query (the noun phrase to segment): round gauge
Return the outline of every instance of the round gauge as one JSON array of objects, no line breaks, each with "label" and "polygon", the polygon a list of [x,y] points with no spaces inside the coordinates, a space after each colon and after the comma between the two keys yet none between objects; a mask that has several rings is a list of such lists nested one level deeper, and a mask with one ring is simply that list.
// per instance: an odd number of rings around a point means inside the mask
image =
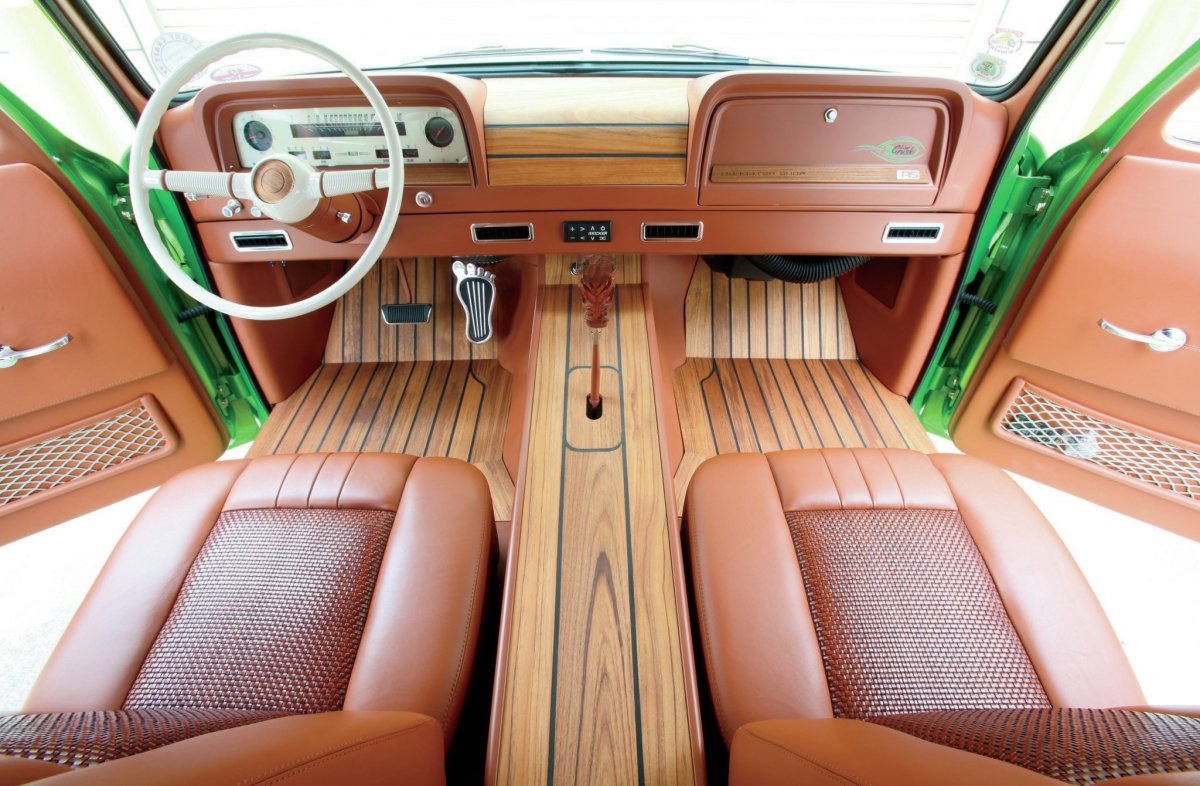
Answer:
[{"label": "round gauge", "polygon": [[439,148],[444,148],[450,145],[454,138],[454,128],[452,124],[448,119],[438,116],[434,116],[429,119],[425,126],[425,134],[430,143]]},{"label": "round gauge", "polygon": [[256,150],[261,151],[266,151],[271,147],[273,140],[270,130],[263,122],[253,120],[246,123],[243,133],[248,144]]}]

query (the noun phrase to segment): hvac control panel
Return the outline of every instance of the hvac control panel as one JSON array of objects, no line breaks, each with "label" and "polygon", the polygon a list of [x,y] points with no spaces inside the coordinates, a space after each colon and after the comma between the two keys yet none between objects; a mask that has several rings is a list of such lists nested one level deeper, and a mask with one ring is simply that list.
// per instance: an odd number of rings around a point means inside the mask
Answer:
[{"label": "hvac control panel", "polygon": [[611,221],[604,220],[600,221],[563,221],[563,242],[609,242],[611,238]]}]

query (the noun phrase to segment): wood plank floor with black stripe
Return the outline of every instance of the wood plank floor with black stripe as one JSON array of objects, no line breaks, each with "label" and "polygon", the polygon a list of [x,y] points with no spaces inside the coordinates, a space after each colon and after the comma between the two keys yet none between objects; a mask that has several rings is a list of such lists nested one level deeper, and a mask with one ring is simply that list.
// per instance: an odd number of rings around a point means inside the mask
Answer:
[{"label": "wood plank floor with black stripe", "polygon": [[836,280],[804,285],[732,279],[699,263],[685,301],[687,361],[673,373],[673,385],[685,452],[674,479],[677,506],[681,511],[687,484],[698,465],[709,457],[730,452],[766,452],[798,448],[847,447],[907,448],[933,453],[933,445],[906,400],[886,389],[859,360]]},{"label": "wood plank floor with black stripe", "polygon": [[[323,364],[293,395],[275,407],[248,454],[339,451],[377,451],[454,457],[473,463],[486,475],[492,492],[495,519],[508,522],[512,517],[514,486],[502,457],[511,396],[511,376],[496,360],[495,343],[473,346],[463,336],[463,315],[455,299],[448,259],[424,259],[382,260],[354,290],[337,303]],[[386,326],[378,316],[382,302],[423,302],[434,304],[433,316],[440,319],[441,328],[435,332],[433,325]]]}]

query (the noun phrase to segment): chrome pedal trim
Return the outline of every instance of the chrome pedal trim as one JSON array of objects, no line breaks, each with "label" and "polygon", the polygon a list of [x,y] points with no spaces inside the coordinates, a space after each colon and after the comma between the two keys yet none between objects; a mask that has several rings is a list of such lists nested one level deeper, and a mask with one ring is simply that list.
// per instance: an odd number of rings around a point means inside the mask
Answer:
[{"label": "chrome pedal trim", "polygon": [[489,271],[472,263],[468,264],[456,259],[451,267],[456,280],[455,289],[456,296],[465,313],[466,319],[465,329],[467,340],[473,344],[484,344],[493,337],[492,318],[496,296],[495,275]]}]

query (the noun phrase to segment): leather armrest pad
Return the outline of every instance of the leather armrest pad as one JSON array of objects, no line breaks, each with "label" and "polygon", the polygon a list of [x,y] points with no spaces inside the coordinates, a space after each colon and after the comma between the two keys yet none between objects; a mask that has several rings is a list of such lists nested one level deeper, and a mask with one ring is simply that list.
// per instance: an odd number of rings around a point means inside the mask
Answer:
[{"label": "leather armrest pad", "polygon": [[39,781],[47,786],[78,786],[162,784],[172,786],[236,784],[246,786],[287,781],[288,786],[327,784],[393,784],[401,780],[409,786],[441,786],[445,783],[442,729],[434,719],[414,713],[390,712],[336,712],[280,718],[192,738],[148,752]]},{"label": "leather armrest pad", "polygon": [[769,720],[746,724],[735,733],[731,751],[729,786],[767,786],[802,783],[814,786],[862,784],[897,786],[958,786],[967,782],[979,786],[1045,786],[1062,783],[1014,765],[933,743],[885,727],[861,721],[838,719]]}]

